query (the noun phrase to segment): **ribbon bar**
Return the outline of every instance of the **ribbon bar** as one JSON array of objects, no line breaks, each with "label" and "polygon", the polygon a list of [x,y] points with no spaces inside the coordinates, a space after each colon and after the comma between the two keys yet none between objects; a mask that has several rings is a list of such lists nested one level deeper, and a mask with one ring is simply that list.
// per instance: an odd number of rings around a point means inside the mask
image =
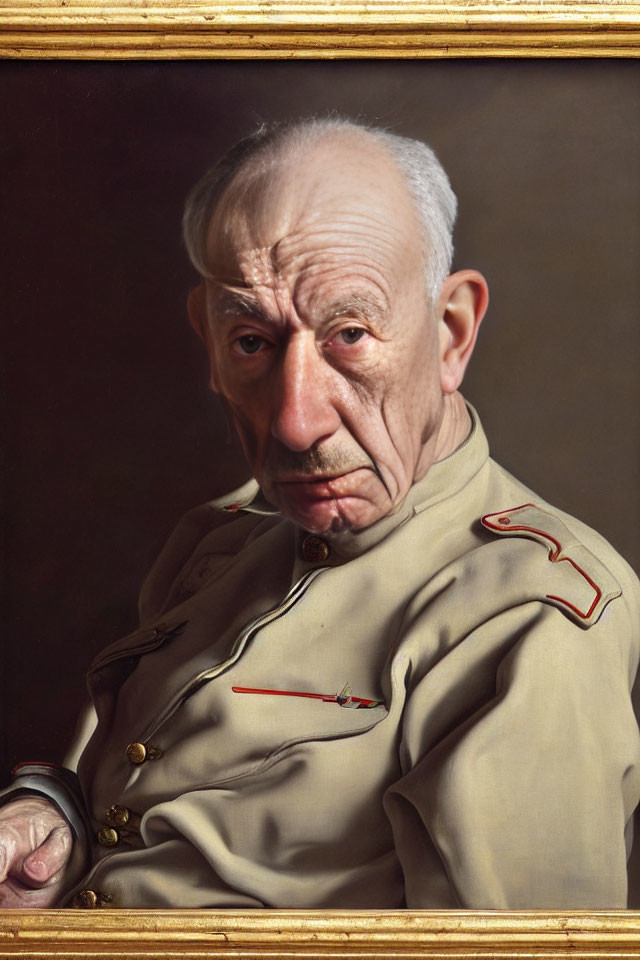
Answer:
[{"label": "ribbon bar", "polygon": [[330,703],[336,703],[340,706],[358,708],[371,708],[381,705],[383,701],[356,697],[351,695],[350,687],[348,683],[339,694],[329,695],[307,692],[243,687],[237,686],[232,687],[233,693],[297,697],[315,699]]}]

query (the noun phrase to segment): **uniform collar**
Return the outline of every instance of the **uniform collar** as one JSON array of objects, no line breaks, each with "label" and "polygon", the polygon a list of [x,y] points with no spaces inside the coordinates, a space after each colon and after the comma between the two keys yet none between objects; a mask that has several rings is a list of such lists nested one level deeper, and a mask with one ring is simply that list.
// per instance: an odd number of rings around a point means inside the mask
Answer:
[{"label": "uniform collar", "polygon": [[[489,457],[488,443],[477,413],[471,404],[467,403],[472,425],[468,436],[454,452],[444,459],[434,463],[424,477],[412,486],[407,496],[398,510],[361,531],[337,534],[325,539],[331,550],[329,565],[341,562],[366,552],[415,515],[456,494],[477,474]],[[277,516],[278,512],[265,498],[255,480],[251,480],[241,487],[226,495],[210,502],[212,507],[230,512],[236,511],[254,513],[267,516]],[[307,532],[291,524],[300,545],[309,536]]]},{"label": "uniform collar", "polygon": [[489,455],[488,443],[477,413],[473,407],[467,403],[472,425],[467,438],[448,457],[433,464],[423,478],[412,486],[407,496],[398,510],[359,532],[347,532],[335,535],[329,540],[332,551],[342,558],[347,559],[362,554],[380,542],[396,529],[410,520],[413,516],[458,493],[478,472],[487,460]]}]

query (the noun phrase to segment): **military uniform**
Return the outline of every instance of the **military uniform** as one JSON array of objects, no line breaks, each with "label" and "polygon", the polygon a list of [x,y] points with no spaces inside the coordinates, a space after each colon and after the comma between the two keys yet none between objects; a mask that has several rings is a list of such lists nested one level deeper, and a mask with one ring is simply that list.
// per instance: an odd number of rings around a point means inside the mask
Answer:
[{"label": "military uniform", "polygon": [[[88,859],[67,903],[131,907],[432,908],[606,908],[626,906],[626,830],[640,794],[640,743],[630,695],[637,667],[640,632],[638,580],[605,540],[581,523],[549,507],[490,459],[486,440],[476,416],[467,441],[416,484],[399,512],[358,533],[326,541],[306,534],[262,504],[253,487],[190,513],[172,536],[142,592],[143,627],[105,650],[90,667],[89,682],[98,722],[77,767],[84,800],[71,814]],[[38,767],[22,769],[23,785],[46,791]]]}]

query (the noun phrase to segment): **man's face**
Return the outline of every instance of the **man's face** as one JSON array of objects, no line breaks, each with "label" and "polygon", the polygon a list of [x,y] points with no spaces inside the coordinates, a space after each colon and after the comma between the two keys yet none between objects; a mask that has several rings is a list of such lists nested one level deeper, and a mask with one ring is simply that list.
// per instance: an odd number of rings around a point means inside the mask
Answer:
[{"label": "man's face", "polygon": [[424,253],[419,226],[403,179],[385,153],[367,138],[341,135],[325,139],[277,167],[267,179],[235,198],[232,183],[211,224],[209,250],[215,282],[208,289],[208,334],[214,387],[227,400],[252,470],[269,501],[306,530],[323,534],[364,528],[399,508],[413,483],[430,469],[442,413],[440,364],[442,329],[429,314],[424,277]]}]

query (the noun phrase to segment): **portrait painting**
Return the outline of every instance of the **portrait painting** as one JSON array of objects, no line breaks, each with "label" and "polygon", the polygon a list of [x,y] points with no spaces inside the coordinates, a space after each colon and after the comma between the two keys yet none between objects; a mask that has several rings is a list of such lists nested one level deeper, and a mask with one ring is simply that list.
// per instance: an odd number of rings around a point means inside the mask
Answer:
[{"label": "portrait painting", "polygon": [[[490,301],[461,391],[481,416],[493,457],[542,497],[597,529],[635,570],[640,571],[640,329],[636,312],[640,296],[640,87],[637,58],[640,9],[630,4],[624,22],[611,13],[615,42],[601,25],[598,55],[590,56],[587,15],[576,14],[573,25],[585,46],[559,56],[548,29],[537,37],[526,16],[503,35],[513,47],[529,23],[527,55],[484,54],[469,31],[455,56],[441,46],[466,30],[463,21],[442,22],[432,53],[411,54],[412,44],[427,43],[406,2],[398,19],[386,11],[350,54],[340,20],[304,48],[298,23],[285,42],[272,22],[224,49],[222,26],[210,49],[185,27],[157,26],[147,36],[119,10],[126,51],[91,22],[95,55],[77,23],[59,18],[57,48],[35,2],[13,12],[0,64],[4,244],[2,262],[5,421],[4,623],[0,753],[3,784],[21,761],[62,763],[87,697],[85,673],[100,650],[137,629],[138,590],[172,530],[187,511],[237,488],[252,476],[228,410],[211,388],[207,354],[188,320],[187,294],[199,282],[181,236],[184,199],[198,178],[236,142],[262,125],[313,117],[354,120],[428,143],[446,170],[458,199],[453,268],[479,270],[488,282]],[[72,955],[69,936],[90,956],[134,956],[136,936],[153,955],[259,956],[264,952],[342,956],[356,945],[359,953],[492,955],[501,936],[511,956],[541,948],[537,922],[556,952],[606,953],[606,936],[619,952],[640,954],[640,856],[627,911],[618,915],[426,914],[254,913],[73,913],[0,916],[0,955]],[[496,40],[502,27],[487,13],[478,29]],[[398,33],[396,52],[378,38]],[[290,44],[290,54],[279,55],[276,44]],[[535,51],[546,35],[545,55]]]}]

